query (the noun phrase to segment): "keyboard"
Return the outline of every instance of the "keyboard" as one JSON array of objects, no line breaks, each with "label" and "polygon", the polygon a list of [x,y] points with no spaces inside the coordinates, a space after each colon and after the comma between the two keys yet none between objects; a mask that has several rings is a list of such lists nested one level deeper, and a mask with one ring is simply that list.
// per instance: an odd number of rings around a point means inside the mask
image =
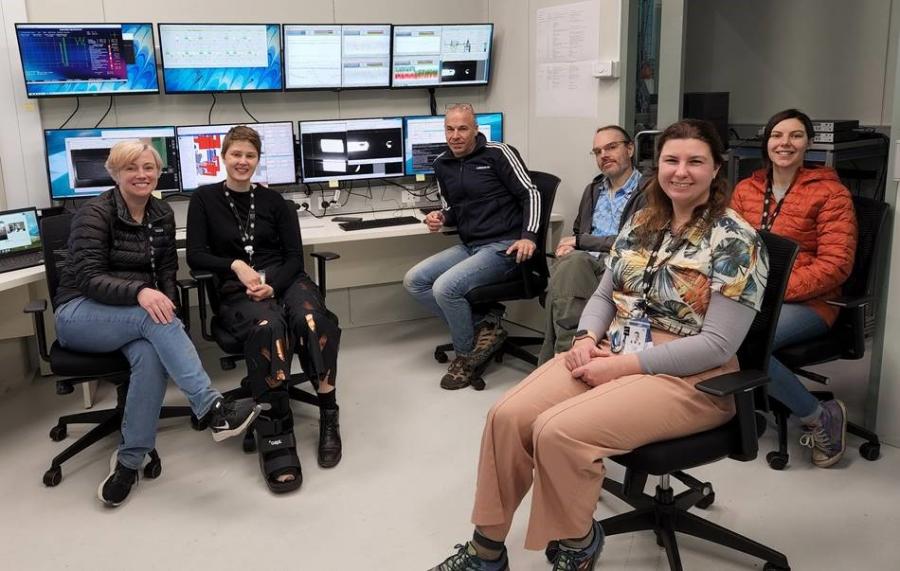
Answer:
[{"label": "keyboard", "polygon": [[8,258],[0,259],[0,272],[7,272],[40,265],[43,263],[43,253],[39,251],[16,255]]},{"label": "keyboard", "polygon": [[350,222],[339,223],[339,226],[346,231],[362,230],[367,229],[385,227],[412,224],[422,224],[421,220],[413,216],[401,216],[399,217],[383,218]]}]

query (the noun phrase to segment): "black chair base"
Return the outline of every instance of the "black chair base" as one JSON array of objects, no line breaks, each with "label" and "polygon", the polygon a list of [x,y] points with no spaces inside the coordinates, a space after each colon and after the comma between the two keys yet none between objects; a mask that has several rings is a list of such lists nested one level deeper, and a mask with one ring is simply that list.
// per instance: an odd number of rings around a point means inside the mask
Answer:
[{"label": "black chair base", "polygon": [[654,497],[642,493],[638,496],[628,495],[621,484],[607,478],[603,485],[603,489],[623,500],[636,509],[630,512],[604,519],[600,522],[607,536],[646,530],[652,530],[656,535],[658,545],[665,548],[671,571],[683,570],[675,532],[686,534],[742,552],[766,561],[764,569],[773,571],[790,569],[785,555],[755,541],[686,511],[690,507],[697,505],[708,507],[715,493],[705,483],[697,489],[691,489],[674,496],[671,488],[658,486]]}]

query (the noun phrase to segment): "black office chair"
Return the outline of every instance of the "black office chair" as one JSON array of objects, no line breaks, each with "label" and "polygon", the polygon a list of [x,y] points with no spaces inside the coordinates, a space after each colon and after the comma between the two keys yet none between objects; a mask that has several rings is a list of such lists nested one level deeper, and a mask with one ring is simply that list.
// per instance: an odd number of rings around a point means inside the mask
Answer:
[{"label": "black office chair", "polygon": [[[218,311],[220,302],[215,278],[213,273],[205,271],[191,271],[192,280],[179,280],[183,307],[189,307],[189,290],[197,288],[199,301],[198,308],[201,325],[201,334],[204,339],[215,343],[226,354],[220,358],[220,365],[223,370],[233,370],[237,362],[244,359],[244,344],[232,336],[219,322]],[[296,386],[312,380],[309,373],[305,372],[291,374],[287,382],[289,397],[293,400],[318,406],[318,397],[313,393],[302,389]],[[340,258],[338,254],[330,252],[311,252],[311,256],[316,259],[317,269],[317,285],[324,300],[326,293],[326,262]],[[251,396],[248,377],[244,377],[238,387],[222,394],[227,399],[247,398]],[[306,344],[311,352],[312,359],[318,371],[325,370],[317,338]],[[244,452],[251,453],[257,449],[252,425],[244,434],[243,446]]]},{"label": "black office chair", "polygon": [[[854,265],[848,278],[842,287],[842,296],[828,303],[841,308],[837,320],[826,335],[779,349],[773,355],[796,374],[817,382],[828,384],[827,377],[804,368],[841,359],[859,360],[865,355],[866,310],[869,305],[875,302],[878,264],[887,240],[882,239],[881,235],[887,219],[888,207],[886,203],[863,197],[853,197],[859,232]],[[772,406],[778,428],[778,450],[769,452],[766,459],[770,467],[777,470],[783,470],[789,462],[788,443],[788,419],[791,411],[772,398]],[[848,432],[867,440],[859,448],[860,455],[867,460],[874,461],[880,456],[880,441],[876,434],[855,423],[848,422]],[[834,399],[833,393],[824,391],[813,391],[813,395],[822,400]]]},{"label": "black office chair", "polygon": [[[541,197],[541,214],[535,252],[529,260],[519,265],[520,272],[510,274],[505,281],[474,288],[464,296],[476,312],[502,314],[505,310],[503,302],[538,298],[542,306],[550,273],[547,263],[546,246],[552,208],[560,179],[554,175],[538,171],[530,171],[531,181],[536,185]],[[508,354],[536,366],[538,362],[538,357],[523,347],[543,345],[543,336],[508,336],[493,356],[495,362],[501,362],[504,355]],[[483,390],[486,384],[481,376],[489,364],[489,359],[474,371],[470,384],[476,390]],[[447,353],[453,350],[453,343],[436,346],[433,357],[440,363],[446,363],[449,359]]]},{"label": "black office chair", "polygon": [[[130,366],[124,355],[119,351],[107,353],[85,353],[62,348],[56,340],[48,350],[44,318],[48,304],[47,300],[33,300],[23,309],[32,316],[41,359],[49,364],[51,372],[59,377],[56,383],[56,392],[60,395],[73,393],[75,384],[98,380],[106,381],[116,385],[117,405],[112,409],[92,411],[62,416],[50,431],[50,438],[57,442],[66,439],[68,424],[97,424],[94,427],[52,460],[50,468],[43,474],[43,483],[49,487],[57,486],[62,480],[62,464],[101,439],[120,430],[128,388]],[[47,284],[51,302],[55,297],[62,268],[66,262],[68,238],[72,216],[67,214],[41,219],[42,245]],[[144,468],[144,475],[148,478],[156,478],[161,474],[162,466],[157,450],[151,450],[150,461]],[[191,416],[191,409],[187,406],[163,406],[159,418],[167,418]]]},{"label": "black office chair", "polygon": [[[769,273],[762,306],[738,352],[741,371],[708,379],[697,384],[696,389],[715,396],[733,395],[737,413],[731,421],[717,428],[687,436],[645,445],[626,454],[609,458],[626,467],[624,483],[605,478],[602,488],[636,508],[632,511],[600,521],[606,536],[646,530],[654,530],[659,545],[665,548],[670,568],[674,571],[682,570],[675,532],[687,534],[743,552],[766,561],[764,570],[790,570],[786,557],[781,553],[687,511],[695,506],[705,509],[714,502],[715,494],[710,483],[699,481],[682,471],[714,462],[726,457],[745,462],[753,460],[758,453],[758,438],[765,432],[766,420],[756,409],[765,410],[767,405],[765,387],[772,342],[788,277],[798,249],[795,243],[767,232],[760,232],[769,254]],[[654,496],[643,493],[646,482],[650,474],[660,477]],[[687,491],[675,495],[670,486],[670,476],[689,486]],[[547,556],[552,560],[558,547],[553,541],[547,548]]]}]

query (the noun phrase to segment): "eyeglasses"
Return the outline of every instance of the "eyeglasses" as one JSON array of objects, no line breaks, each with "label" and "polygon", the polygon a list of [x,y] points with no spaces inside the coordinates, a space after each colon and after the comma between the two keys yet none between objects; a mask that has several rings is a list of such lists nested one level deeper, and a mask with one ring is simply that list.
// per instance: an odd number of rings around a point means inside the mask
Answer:
[{"label": "eyeglasses", "polygon": [[628,144],[628,141],[622,140],[619,141],[611,142],[603,146],[604,147],[594,148],[588,153],[593,156],[599,156],[604,153],[612,153],[619,149],[620,145]]}]

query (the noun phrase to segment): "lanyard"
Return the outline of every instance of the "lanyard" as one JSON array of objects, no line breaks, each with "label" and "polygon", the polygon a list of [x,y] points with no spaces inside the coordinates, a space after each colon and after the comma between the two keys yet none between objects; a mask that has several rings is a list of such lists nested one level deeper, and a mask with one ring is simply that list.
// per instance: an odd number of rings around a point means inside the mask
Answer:
[{"label": "lanyard", "polygon": [[650,255],[643,273],[642,280],[643,287],[642,296],[637,305],[638,309],[645,315],[648,304],[648,295],[652,287],[654,278],[681,248],[686,240],[683,236],[678,239],[679,240],[665,249],[670,254],[657,264],[656,261],[663,243],[666,235],[671,233],[667,230],[660,230],[659,235],[653,250]]},{"label": "lanyard", "polygon": [[256,213],[255,215],[255,189],[251,186],[250,195],[250,203],[247,221],[243,222],[240,217],[230,191],[223,181],[223,189],[230,208],[236,220],[243,247],[249,258],[249,266],[253,266],[252,260],[254,253],[254,249],[253,245]]},{"label": "lanyard", "polygon": [[770,204],[774,197],[774,193],[771,184],[767,186],[764,197],[763,210],[760,225],[760,229],[769,231],[774,224],[776,218],[780,213],[783,204],[788,194],[794,186],[792,185],[787,189],[783,197],[777,204],[770,218],[769,211]]}]

